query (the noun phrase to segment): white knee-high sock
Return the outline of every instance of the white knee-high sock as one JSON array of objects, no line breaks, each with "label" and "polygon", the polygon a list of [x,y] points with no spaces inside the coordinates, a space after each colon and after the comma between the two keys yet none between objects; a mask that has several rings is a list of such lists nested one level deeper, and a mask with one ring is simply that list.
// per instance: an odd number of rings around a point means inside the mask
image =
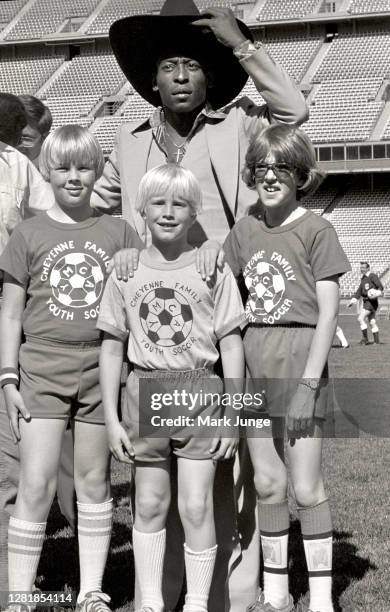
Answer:
[{"label": "white knee-high sock", "polygon": [[80,569],[80,592],[78,596],[78,602],[82,601],[87,593],[93,591],[101,591],[102,581],[109,548],[112,528],[113,500],[111,499],[105,502],[97,504],[88,504],[77,502],[78,514],[78,534]]},{"label": "white knee-high sock", "polygon": [[149,533],[139,531],[133,527],[133,547],[135,566],[141,594],[141,607],[150,607],[156,612],[163,612],[164,604],[162,594],[162,583],[166,538],[166,530],[163,529],[157,532]]},{"label": "white knee-high sock", "polygon": [[9,591],[31,591],[35,580],[40,557],[45,536],[46,522],[40,523],[35,523],[11,517],[9,522],[8,539],[8,562],[9,584]]},{"label": "white knee-high sock", "polygon": [[332,523],[330,511],[329,501],[326,500],[313,507],[298,508],[299,515],[309,576],[310,602],[309,606],[311,610],[321,612],[334,612],[332,601]]},{"label": "white knee-high sock", "polygon": [[341,327],[338,326],[336,330],[336,335],[340,342],[343,347],[348,345],[348,342],[343,331]]},{"label": "white knee-high sock", "polygon": [[183,608],[183,612],[207,612],[208,599],[211,585],[217,552],[217,545],[202,551],[193,551],[184,543],[185,564],[186,570],[187,592],[185,599],[185,604]]},{"label": "white knee-high sock", "polygon": [[262,548],[264,571],[264,601],[269,603],[276,608],[282,608],[288,605],[289,601],[288,564],[287,550],[288,546],[289,521],[289,512],[287,499],[283,502],[271,504],[258,503],[259,521]]}]

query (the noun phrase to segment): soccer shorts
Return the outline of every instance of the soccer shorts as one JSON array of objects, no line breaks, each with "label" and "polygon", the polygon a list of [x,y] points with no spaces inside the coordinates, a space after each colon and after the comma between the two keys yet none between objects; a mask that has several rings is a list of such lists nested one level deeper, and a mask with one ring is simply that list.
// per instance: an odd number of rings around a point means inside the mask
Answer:
[{"label": "soccer shorts", "polygon": [[[151,417],[160,414],[152,411],[150,405],[145,405],[150,399],[153,392],[157,389],[168,395],[185,390],[189,394],[204,394],[223,394],[223,381],[210,369],[200,369],[180,371],[146,370],[135,368],[128,377],[126,388],[126,399],[122,415],[123,423],[133,447],[136,461],[149,462],[158,462],[167,460],[172,453],[180,457],[199,460],[211,459],[210,451],[211,441],[218,429],[211,425],[202,430],[197,424],[198,416],[216,418],[220,415],[221,409],[216,397],[204,404],[198,405],[193,410],[189,411],[186,405],[173,405],[160,411],[161,417],[175,419],[180,415],[189,417],[194,420],[194,426],[186,426],[182,423],[171,427],[161,426],[151,427]],[[149,436],[141,434],[148,430]]]},{"label": "soccer shorts", "polygon": [[[248,391],[252,393],[261,392],[264,398],[264,403],[259,408],[259,416],[280,417],[285,417],[289,403],[297,389],[298,383],[302,377],[305,367],[315,329],[314,327],[272,326],[266,326],[248,325],[245,332],[244,341],[245,358],[247,367]],[[322,374],[320,384],[316,393],[314,418],[326,419],[328,396],[328,368],[326,364]],[[248,413],[256,410],[249,407]]]},{"label": "soccer shorts", "polygon": [[61,419],[67,420],[71,418],[77,421],[96,424],[104,424],[104,414],[99,382],[99,364],[100,342],[90,342],[74,344],[58,343],[41,339],[29,339],[21,347],[19,355],[20,379],[20,392],[32,418]]}]

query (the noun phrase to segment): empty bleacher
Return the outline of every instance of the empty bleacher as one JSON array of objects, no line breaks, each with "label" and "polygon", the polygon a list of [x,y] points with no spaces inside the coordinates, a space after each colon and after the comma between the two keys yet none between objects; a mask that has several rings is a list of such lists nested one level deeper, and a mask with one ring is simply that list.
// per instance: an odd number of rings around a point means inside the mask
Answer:
[{"label": "empty bleacher", "polygon": [[282,65],[293,79],[299,83],[307,70],[309,64],[317,50],[322,43],[322,39],[318,36],[308,37],[300,35],[293,38],[289,37],[281,38],[266,38],[263,43],[273,59]]},{"label": "empty bleacher", "polygon": [[45,92],[45,96],[52,96],[60,97],[82,95],[95,95],[102,96],[116,93],[126,81],[126,79],[119,67],[113,54],[101,53],[103,54],[84,54],[76,57],[69,61],[67,67],[61,74],[48,88]]},{"label": "empty bleacher", "polygon": [[[368,189],[353,189],[347,192],[341,201],[334,209],[328,218],[334,226],[337,232],[341,235],[374,237],[390,231],[390,194],[387,188],[376,188],[373,193]],[[390,243],[387,249],[387,254],[388,261],[390,256]]]},{"label": "empty bleacher", "polygon": [[53,129],[62,125],[69,123],[77,123],[85,126],[90,125],[93,119],[92,118],[86,119],[86,117],[95,104],[99,101],[99,95],[84,96],[50,97],[42,101],[49,107],[53,117]]},{"label": "empty bleacher", "polygon": [[347,79],[379,76],[384,77],[390,77],[390,65],[389,61],[390,53],[390,30],[373,32],[374,31],[361,32],[355,35],[344,35],[334,39],[330,46],[329,52],[325,56],[314,77],[316,81],[332,80],[336,78],[342,78]]},{"label": "empty bleacher", "polygon": [[46,81],[63,62],[65,57],[59,56],[54,57],[46,55],[39,55],[35,57],[21,58],[13,60],[2,60],[0,72],[0,91],[8,91],[17,94],[35,94]]},{"label": "empty bleacher", "polygon": [[260,10],[256,17],[258,21],[282,20],[294,19],[304,17],[305,15],[312,14],[318,5],[318,0],[267,0]]},{"label": "empty bleacher", "polygon": [[[117,20],[131,15],[157,13],[159,13],[164,0],[109,0],[96,17],[87,30],[87,34],[102,33],[107,32],[111,24]],[[231,7],[233,10],[241,4],[247,4],[251,1],[239,0],[195,0],[195,4],[201,9],[212,6],[217,7]]]},{"label": "empty bleacher", "polygon": [[0,32],[6,27],[17,14],[27,1],[28,0],[3,0],[0,4]]},{"label": "empty bleacher", "polygon": [[351,263],[353,270],[340,279],[343,294],[350,295],[355,291],[361,275],[359,269],[359,261],[369,261],[372,270],[381,275],[390,267],[390,194],[387,187],[385,178],[378,178],[373,189],[369,186],[365,177],[357,177],[342,199],[326,218],[332,223],[338,234],[342,245]]},{"label": "empty bleacher", "polygon": [[322,215],[329,205],[332,203],[336,196],[338,191],[337,185],[329,185],[329,181],[327,181],[320,186],[320,187],[314,194],[302,200],[302,206],[309,209],[317,214]]},{"label": "empty bleacher", "polygon": [[99,119],[92,125],[91,130],[95,135],[99,142],[102,148],[104,154],[107,155],[111,152],[113,148],[115,135],[118,128],[122,122],[121,118],[117,116],[113,116],[111,117],[104,117]]},{"label": "empty bleacher", "polygon": [[386,140],[390,140],[390,120],[389,120],[386,125],[382,138]]},{"label": "empty bleacher", "polygon": [[383,82],[382,78],[346,79],[324,81],[319,87],[310,106],[310,118],[303,126],[305,131],[314,142],[358,141],[367,139],[374,127],[384,105],[384,101],[376,101],[375,98]]},{"label": "empty bleacher", "polygon": [[8,40],[16,40],[40,38],[45,35],[55,33],[67,18],[74,17],[87,18],[96,6],[99,0],[37,0],[15,25],[5,38]]},{"label": "empty bleacher", "polygon": [[110,26],[114,21],[131,15],[147,13],[158,13],[163,3],[163,0],[109,0],[91,24],[87,30],[88,34],[107,32]]},{"label": "empty bleacher", "polygon": [[149,117],[154,108],[152,105],[147,102],[135,91],[132,95],[130,95],[121,108],[118,113],[118,116],[122,118],[122,120],[127,121],[135,121],[143,119]]},{"label": "empty bleacher", "polygon": [[352,0],[351,4],[349,7],[349,12],[353,14],[371,13],[390,12],[390,0]]}]

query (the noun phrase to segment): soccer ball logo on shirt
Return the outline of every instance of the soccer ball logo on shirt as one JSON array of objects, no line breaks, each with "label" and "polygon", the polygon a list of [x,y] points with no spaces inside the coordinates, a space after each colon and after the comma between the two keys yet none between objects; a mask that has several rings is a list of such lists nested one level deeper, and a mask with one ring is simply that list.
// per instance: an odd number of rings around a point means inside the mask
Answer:
[{"label": "soccer ball logo on shirt", "polygon": [[89,307],[96,303],[100,298],[103,290],[104,278],[104,274],[100,265],[93,256],[83,253],[70,253],[59,259],[53,268],[50,275],[50,282],[53,294],[56,300],[64,306],[71,308],[82,308]]},{"label": "soccer ball logo on shirt", "polygon": [[245,282],[250,294],[249,306],[254,316],[263,316],[268,314],[273,311],[282,299],[285,292],[285,281],[282,275],[276,267],[265,261],[260,261],[249,271],[245,278]]},{"label": "soccer ball logo on shirt", "polygon": [[169,288],[160,287],[152,290],[144,297],[140,306],[139,314],[142,327],[149,340],[156,345],[162,347],[169,347],[176,346],[184,342],[190,333],[193,322],[193,315],[192,310],[187,300],[179,291]]}]

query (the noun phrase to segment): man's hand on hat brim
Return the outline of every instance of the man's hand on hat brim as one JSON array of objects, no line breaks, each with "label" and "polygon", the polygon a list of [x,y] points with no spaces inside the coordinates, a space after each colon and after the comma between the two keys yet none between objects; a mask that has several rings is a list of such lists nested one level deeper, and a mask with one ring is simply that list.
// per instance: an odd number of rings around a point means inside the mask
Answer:
[{"label": "man's hand on hat brim", "polygon": [[192,25],[199,27],[203,27],[207,26],[214,34],[218,41],[222,44],[233,49],[246,40],[246,38],[239,28],[237,21],[231,9],[225,8],[215,8],[209,7],[200,11],[202,17],[192,22]]}]

